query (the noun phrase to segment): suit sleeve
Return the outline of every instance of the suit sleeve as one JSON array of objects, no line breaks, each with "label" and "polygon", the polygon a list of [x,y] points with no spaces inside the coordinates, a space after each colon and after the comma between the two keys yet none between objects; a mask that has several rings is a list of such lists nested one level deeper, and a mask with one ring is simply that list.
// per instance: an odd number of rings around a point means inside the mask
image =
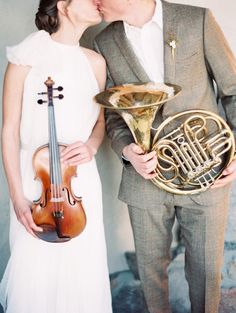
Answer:
[{"label": "suit sleeve", "polygon": [[210,10],[206,8],[205,12],[204,27],[204,45],[206,62],[209,67],[213,77],[217,85],[219,95],[225,114],[227,122],[236,137],[236,60],[219,26],[215,20]]},{"label": "suit sleeve", "polygon": [[[111,140],[111,145],[113,150],[115,151],[123,165],[124,165],[124,163],[122,157],[122,152],[125,146],[128,145],[134,141],[133,137],[128,127],[120,115],[113,110],[106,109],[105,112],[106,127],[106,131],[108,136]],[[106,88],[109,88],[115,85],[115,83],[112,78],[110,74],[110,72],[108,66],[107,67],[107,75]],[[97,52],[101,54],[106,58],[106,56],[102,54],[98,44],[95,39],[94,44],[94,48]]]}]

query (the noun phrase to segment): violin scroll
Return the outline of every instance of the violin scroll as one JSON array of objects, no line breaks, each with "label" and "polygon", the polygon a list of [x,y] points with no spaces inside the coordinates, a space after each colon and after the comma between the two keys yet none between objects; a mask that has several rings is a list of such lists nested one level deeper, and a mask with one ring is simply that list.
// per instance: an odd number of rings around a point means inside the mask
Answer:
[{"label": "violin scroll", "polygon": [[47,92],[41,92],[37,94],[40,95],[47,95],[48,97],[48,101],[41,99],[40,99],[36,102],[41,105],[44,103],[51,102],[53,98],[58,98],[60,100],[64,98],[64,95],[60,94],[56,96],[53,96],[53,90],[59,91],[59,92],[63,90],[63,87],[61,86],[55,87],[57,88],[52,88],[55,83],[51,78],[52,77],[48,77],[48,78],[44,83],[47,87]]}]

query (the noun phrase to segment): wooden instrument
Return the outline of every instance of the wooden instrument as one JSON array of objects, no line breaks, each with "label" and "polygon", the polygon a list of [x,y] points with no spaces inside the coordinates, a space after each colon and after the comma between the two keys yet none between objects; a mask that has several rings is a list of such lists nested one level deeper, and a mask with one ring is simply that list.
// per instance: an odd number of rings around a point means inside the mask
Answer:
[{"label": "wooden instrument", "polygon": [[33,167],[35,171],[35,179],[40,179],[42,186],[42,193],[40,199],[35,201],[32,207],[32,214],[34,222],[43,229],[43,232],[36,232],[36,235],[41,239],[50,242],[64,242],[69,240],[74,237],[78,236],[84,229],[86,224],[86,217],[82,203],[82,198],[74,195],[71,189],[71,181],[72,177],[76,176],[76,166],[70,166],[60,163],[60,152],[67,146],[63,144],[58,144],[57,139],[55,117],[54,111],[53,98],[63,99],[63,95],[53,96],[53,90],[62,91],[63,87],[53,88],[54,83],[50,76],[45,83],[47,87],[47,92],[41,92],[40,95],[47,95],[49,101],[38,100],[38,104],[42,104],[48,102],[49,143],[38,148],[33,155]]}]

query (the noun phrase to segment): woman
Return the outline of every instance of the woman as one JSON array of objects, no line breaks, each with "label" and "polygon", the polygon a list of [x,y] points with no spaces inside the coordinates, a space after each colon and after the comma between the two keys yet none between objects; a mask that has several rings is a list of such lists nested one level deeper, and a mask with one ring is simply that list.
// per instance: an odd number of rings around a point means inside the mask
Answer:
[{"label": "woman", "polygon": [[[93,96],[104,88],[106,75],[104,59],[94,52],[79,46],[79,40],[86,28],[102,21],[94,0],[73,0],[69,1],[41,0],[36,17],[36,25],[40,31],[32,34],[21,43],[6,50],[9,63],[6,71],[4,87],[2,145],[4,165],[9,186],[11,201],[11,217],[10,234],[11,256],[0,287],[0,299],[6,313],[111,313],[110,292],[102,214],[101,186],[94,157],[103,138],[104,132],[104,118],[99,106],[93,102]],[[82,197],[87,219],[85,230],[77,237],[65,243],[49,243],[36,237],[35,232],[43,230],[33,222],[30,209],[33,200],[37,200],[41,193],[40,183],[34,180],[34,170],[32,166],[32,156],[38,147],[48,142],[47,105],[37,105],[38,93],[46,90],[44,82],[50,75],[57,85],[63,85],[64,100],[54,102],[58,141],[69,144],[61,156],[61,161],[78,167],[78,176],[72,181],[73,193]]]}]

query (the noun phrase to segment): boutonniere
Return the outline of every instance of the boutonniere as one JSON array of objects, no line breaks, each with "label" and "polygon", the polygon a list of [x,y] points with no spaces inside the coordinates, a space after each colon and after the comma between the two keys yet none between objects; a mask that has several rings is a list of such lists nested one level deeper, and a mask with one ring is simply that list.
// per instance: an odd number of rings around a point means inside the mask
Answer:
[{"label": "boutonniere", "polygon": [[171,48],[171,52],[173,60],[175,59],[175,54],[177,46],[178,41],[172,36],[170,36],[170,37],[167,42],[167,43],[170,47]]}]

